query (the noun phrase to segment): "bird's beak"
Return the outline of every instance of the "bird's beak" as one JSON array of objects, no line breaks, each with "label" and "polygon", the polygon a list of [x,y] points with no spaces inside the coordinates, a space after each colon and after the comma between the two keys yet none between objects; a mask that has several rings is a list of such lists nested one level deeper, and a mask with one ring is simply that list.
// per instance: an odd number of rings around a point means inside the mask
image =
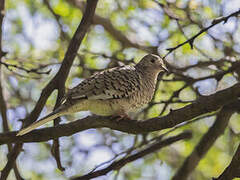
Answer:
[{"label": "bird's beak", "polygon": [[169,72],[169,71],[165,64],[162,64],[162,68],[167,72]]}]

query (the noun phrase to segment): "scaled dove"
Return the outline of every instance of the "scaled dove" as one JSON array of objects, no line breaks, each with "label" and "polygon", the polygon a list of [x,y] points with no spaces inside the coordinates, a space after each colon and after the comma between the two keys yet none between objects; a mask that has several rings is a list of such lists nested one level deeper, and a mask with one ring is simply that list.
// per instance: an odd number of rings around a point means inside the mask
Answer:
[{"label": "scaled dove", "polygon": [[96,115],[107,116],[113,115],[115,116],[126,117],[128,112],[132,112],[151,101],[154,93],[159,72],[167,70],[167,69],[163,61],[159,56],[153,54],[149,54],[144,56],[139,63],[133,66],[129,65],[112,68],[95,74],[81,82],[81,83],[72,89],[69,90],[64,97],[60,106],[50,114],[18,132],[17,136],[21,136],[50,121],[60,116],[74,113],[76,112],[89,110]]}]

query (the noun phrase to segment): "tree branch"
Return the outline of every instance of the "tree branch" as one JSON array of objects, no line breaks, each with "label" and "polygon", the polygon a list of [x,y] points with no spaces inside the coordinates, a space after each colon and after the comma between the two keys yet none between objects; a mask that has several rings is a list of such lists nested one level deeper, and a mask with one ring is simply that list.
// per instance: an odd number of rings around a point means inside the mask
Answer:
[{"label": "tree branch", "polygon": [[178,70],[184,72],[192,68],[200,68],[204,67],[203,68],[207,67],[211,65],[220,66],[224,65],[225,62],[231,62],[225,58],[222,58],[216,61],[199,61],[198,63],[184,67],[176,68]]},{"label": "tree branch", "polygon": [[[114,38],[121,43],[123,47],[128,48],[126,47],[131,47],[135,48],[140,49],[147,52],[152,53],[158,54],[157,49],[159,47],[155,46],[144,46],[131,41],[131,40],[128,39],[121,31],[117,30],[109,19],[102,17],[99,15],[95,14],[93,20],[93,24],[97,24],[102,25],[107,32]],[[85,4],[83,1],[75,0],[68,0],[69,4],[71,4],[79,9],[80,9],[83,13],[85,8]]]},{"label": "tree branch", "polygon": [[64,29],[62,23],[60,21],[60,16],[54,12],[54,10],[51,6],[49,0],[43,0],[43,2],[46,6],[47,8],[55,19],[59,27],[60,31],[60,36],[61,40],[67,39],[65,40],[70,40],[70,38],[67,33],[62,29]]},{"label": "tree branch", "polygon": [[15,145],[11,151],[11,152],[8,153],[8,161],[7,163],[1,172],[1,175],[0,180],[6,180],[11,170],[14,166],[15,162],[16,164],[16,159],[22,149],[22,145],[23,144],[19,143]]},{"label": "tree branch", "polygon": [[[6,102],[4,98],[2,85],[1,70],[1,64],[0,67],[0,105],[1,103],[0,110],[2,118],[3,133],[4,132],[9,132],[9,128],[7,114],[7,107]],[[13,165],[14,172],[17,180],[23,180],[17,167],[17,165],[15,162]],[[7,145],[8,147],[8,151],[11,152],[12,150],[12,144],[8,143]],[[8,155],[9,157],[9,154]]]},{"label": "tree branch", "polygon": [[58,89],[58,87],[64,87],[65,82],[69,73],[70,69],[77,54],[77,52],[82,41],[87,31],[91,24],[93,15],[94,15],[97,0],[93,0],[91,1],[89,0],[87,4],[86,12],[84,14],[80,24],[79,25],[72,39],[71,40],[61,66],[59,70],[55,76],[48,84],[43,90],[39,99],[34,109],[31,113],[29,117],[27,119],[26,125],[28,125],[34,122],[38,117],[48,98],[55,89]]},{"label": "tree branch", "polygon": [[219,177],[214,179],[215,180],[228,180],[232,179],[236,177],[240,178],[240,143],[235,153],[235,155],[234,155],[230,164]]},{"label": "tree branch", "polygon": [[88,173],[88,174],[78,177],[73,178],[70,180],[88,180],[97,177],[105,175],[110,172],[114,170],[118,170],[120,169],[127,164],[143,157],[147,155],[157,151],[164,147],[168,146],[173,143],[179,141],[179,140],[188,139],[192,137],[192,133],[190,132],[184,132],[180,134],[175,136],[173,136],[168,138],[152,144],[147,147],[146,148],[121,159],[114,162],[105,168],[103,169]]},{"label": "tree branch", "polygon": [[176,46],[171,48],[167,48],[168,53],[162,58],[166,58],[170,53],[184,45],[189,43],[189,44],[192,50],[193,48],[193,44],[195,39],[203,33],[209,30],[209,29],[222,22],[226,23],[227,22],[229,18],[233,17],[237,17],[240,13],[240,8],[239,10],[225,17],[220,17],[213,20],[210,26],[206,27],[202,29],[196,34],[189,39],[185,41],[184,42],[179,44]]},{"label": "tree branch", "polygon": [[32,73],[40,75],[44,74],[48,74],[47,75],[51,72],[51,70],[45,71],[43,72],[38,70],[40,69],[34,68],[28,69],[21,66],[19,66],[15,64],[11,64],[4,62],[0,61],[0,64],[4,65],[9,71],[14,71],[9,67],[12,67],[18,69],[22,71],[25,71],[27,73]]},{"label": "tree branch", "polygon": [[[59,70],[55,76],[48,84],[43,90],[39,99],[33,110],[29,116],[24,120],[24,124],[23,127],[25,127],[33,122],[37,119],[45,104],[48,98],[55,89],[59,89],[63,87],[64,87],[65,82],[69,73],[71,67],[75,58],[80,45],[85,35],[91,24],[92,20],[98,0],[88,0],[86,10],[80,23],[73,37],[70,42],[69,46],[66,53],[61,66]],[[7,163],[2,172],[1,176],[1,180],[6,179],[19,153],[22,148],[22,144],[16,144],[11,153],[9,154],[11,155]]]},{"label": "tree branch", "polygon": [[1,59],[5,54],[2,49],[2,33],[3,27],[2,29],[3,20],[5,13],[5,0],[0,0],[0,61]]},{"label": "tree branch", "polygon": [[173,180],[186,180],[190,174],[195,168],[198,164],[199,162],[204,156],[214,143],[220,135],[222,135],[227,126],[231,116],[235,112],[236,108],[239,109],[240,102],[238,101],[231,104],[224,106],[218,114],[216,119],[214,123],[210,129],[208,131],[202,138],[191,154],[186,158],[182,166],[178,170],[177,172],[172,179]]},{"label": "tree branch", "polygon": [[64,136],[69,136],[78,132],[93,128],[101,128],[106,127],[124,132],[135,134],[141,134],[145,133],[174,127],[174,126],[183,122],[188,121],[203,114],[204,114],[218,110],[219,108],[236,100],[240,95],[240,83],[238,83],[233,86],[208,96],[202,96],[191,104],[184,107],[180,109],[173,110],[167,115],[162,117],[158,117],[150,119],[144,121],[130,120],[125,119],[120,121],[117,121],[108,117],[95,116],[91,116],[66,124],[62,124],[55,127],[51,127],[39,129],[33,131],[23,136],[16,136],[16,131],[5,133],[0,134],[0,145],[2,144],[18,142],[36,142],[47,141],[56,138]]},{"label": "tree branch", "polygon": [[[0,0],[0,109],[2,120],[3,132],[8,132],[9,130],[8,120],[7,115],[7,107],[6,102],[4,98],[3,90],[2,85],[1,68],[2,57],[6,54],[4,52],[3,54],[2,45],[2,37],[3,21],[5,10],[5,0]],[[19,180],[23,180],[17,167],[17,164],[15,163],[13,164],[13,168],[15,175],[16,179]],[[9,143],[7,144],[8,148],[9,153],[12,149],[12,144]]]}]

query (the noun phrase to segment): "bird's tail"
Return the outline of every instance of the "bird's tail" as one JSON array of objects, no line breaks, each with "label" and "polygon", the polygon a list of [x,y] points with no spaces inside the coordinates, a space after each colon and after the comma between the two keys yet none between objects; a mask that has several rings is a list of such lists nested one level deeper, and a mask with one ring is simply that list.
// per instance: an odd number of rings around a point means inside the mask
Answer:
[{"label": "bird's tail", "polygon": [[53,120],[58,117],[65,114],[62,108],[61,109],[61,105],[59,108],[54,111],[38,121],[37,121],[33,123],[29,126],[25,128],[24,128],[17,133],[17,136],[21,136],[33,130],[46,123],[52,120]]}]

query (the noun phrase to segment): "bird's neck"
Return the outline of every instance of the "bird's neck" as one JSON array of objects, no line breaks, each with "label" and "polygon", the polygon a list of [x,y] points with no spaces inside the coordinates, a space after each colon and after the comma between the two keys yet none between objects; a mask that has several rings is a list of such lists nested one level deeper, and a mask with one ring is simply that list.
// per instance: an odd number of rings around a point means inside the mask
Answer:
[{"label": "bird's neck", "polygon": [[143,68],[138,70],[143,78],[145,80],[146,80],[147,83],[150,83],[155,86],[155,85],[157,81],[157,79],[159,72],[158,70],[145,68],[145,69]]},{"label": "bird's neck", "polygon": [[148,103],[153,98],[154,92],[156,88],[156,87],[158,72],[152,71],[151,71],[146,68],[147,69],[140,69],[139,72],[141,80],[140,83],[140,90],[141,88],[140,94],[143,100],[144,99],[145,99],[145,103]]}]

